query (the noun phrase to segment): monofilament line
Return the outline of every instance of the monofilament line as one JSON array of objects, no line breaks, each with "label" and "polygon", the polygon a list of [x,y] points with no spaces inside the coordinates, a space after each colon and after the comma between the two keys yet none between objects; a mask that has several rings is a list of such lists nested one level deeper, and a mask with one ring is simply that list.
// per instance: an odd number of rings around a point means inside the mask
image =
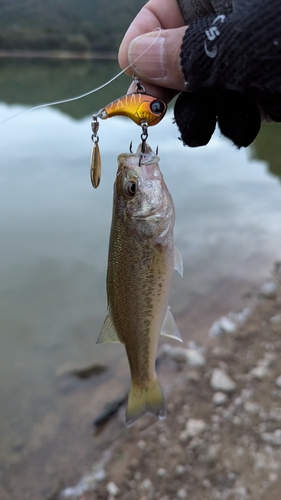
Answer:
[{"label": "monofilament line", "polygon": [[0,125],[5,123],[25,113],[39,109],[45,108],[47,107],[54,106],[71,102],[84,98],[102,89],[111,83],[119,77],[137,62],[137,60],[143,56],[146,52],[150,50],[150,49],[158,39],[161,33],[162,29],[159,27],[153,31],[159,31],[157,36],[153,41],[149,47],[145,50],[130,64],[123,70],[109,80],[105,83],[100,86],[85,93],[75,97],[43,104],[37,105],[22,111],[0,122]]}]

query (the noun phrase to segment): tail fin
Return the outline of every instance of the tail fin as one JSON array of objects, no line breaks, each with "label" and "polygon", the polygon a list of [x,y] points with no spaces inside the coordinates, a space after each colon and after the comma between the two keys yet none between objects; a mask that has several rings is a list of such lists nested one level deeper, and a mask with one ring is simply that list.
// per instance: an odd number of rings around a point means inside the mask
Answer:
[{"label": "tail fin", "polygon": [[128,398],[128,402],[126,414],[126,422],[128,426],[132,425],[138,419],[147,412],[151,412],[160,418],[164,418],[166,415],[165,401],[163,393],[158,381],[157,376],[150,386],[146,387],[141,387],[137,385],[132,382],[130,389]]}]

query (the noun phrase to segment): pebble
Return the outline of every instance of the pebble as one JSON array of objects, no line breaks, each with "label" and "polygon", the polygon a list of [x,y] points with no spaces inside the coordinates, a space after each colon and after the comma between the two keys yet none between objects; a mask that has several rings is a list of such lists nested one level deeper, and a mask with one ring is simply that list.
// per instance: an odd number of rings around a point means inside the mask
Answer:
[{"label": "pebble", "polygon": [[276,314],[278,315],[275,315],[270,318],[270,322],[274,324],[278,324],[281,323],[281,314]]},{"label": "pebble", "polygon": [[261,434],[261,438],[266,442],[274,446],[281,446],[281,429],[277,429],[272,433],[267,433],[265,432]]},{"label": "pebble", "polygon": [[108,483],[107,482],[106,489],[109,494],[110,495],[114,497],[114,496],[118,495],[119,491],[119,489],[116,484],[112,481]]},{"label": "pebble", "polygon": [[277,387],[281,388],[281,375],[279,375],[276,380],[275,383],[277,386]]},{"label": "pebble", "polygon": [[187,496],[187,491],[183,488],[182,487],[179,491],[178,489],[177,496],[180,499],[185,499]]},{"label": "pebble", "polygon": [[176,464],[175,471],[176,475],[181,476],[179,475],[183,475],[186,470],[186,469],[183,465],[179,464],[177,466]]},{"label": "pebble", "polygon": [[252,369],[250,373],[253,377],[259,380],[263,380],[268,374],[268,370],[266,366],[261,365]]},{"label": "pebble", "polygon": [[185,441],[189,438],[192,438],[197,436],[201,434],[206,428],[206,423],[202,420],[189,418],[186,424],[186,429],[180,433],[180,441]]},{"label": "pebble", "polygon": [[218,391],[219,392],[215,392],[213,396],[212,401],[215,405],[220,406],[226,403],[227,399],[228,399],[226,394],[222,392]]},{"label": "pebble", "polygon": [[276,283],[272,281],[268,281],[263,284],[260,289],[260,295],[265,298],[275,298],[277,293],[277,287]]},{"label": "pebble", "polygon": [[219,336],[223,335],[225,333],[235,333],[237,330],[237,326],[229,317],[225,316],[224,316],[215,322],[213,324],[209,331],[209,336],[213,338]]},{"label": "pebble", "polygon": [[247,401],[244,404],[244,408],[246,412],[251,414],[254,415],[258,414],[260,410],[260,408],[259,404],[253,402]]},{"label": "pebble", "polygon": [[150,479],[145,479],[141,484],[141,486],[140,484],[141,489],[148,490],[152,488],[152,481],[151,483]]},{"label": "pebble", "polygon": [[210,382],[211,386],[213,390],[218,391],[226,392],[227,393],[232,392],[235,390],[236,386],[235,382],[223,371],[217,368],[213,370]]},{"label": "pebble", "polygon": [[167,471],[165,471],[167,470],[163,468],[159,468],[157,471],[157,475],[161,477],[164,477],[165,476]]},{"label": "pebble", "polygon": [[144,450],[146,446],[146,445],[145,441],[141,440],[139,441],[138,441],[137,445],[140,450]]},{"label": "pebble", "polygon": [[168,356],[175,362],[181,364],[189,364],[192,368],[200,367],[205,365],[205,359],[202,353],[197,349],[193,348],[175,347],[168,344],[164,344],[161,348],[161,352]]}]

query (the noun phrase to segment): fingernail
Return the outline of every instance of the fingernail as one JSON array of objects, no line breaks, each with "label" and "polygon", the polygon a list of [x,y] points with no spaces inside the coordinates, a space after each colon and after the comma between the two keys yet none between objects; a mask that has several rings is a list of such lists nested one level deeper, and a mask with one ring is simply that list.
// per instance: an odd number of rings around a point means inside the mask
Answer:
[{"label": "fingernail", "polygon": [[143,35],[136,38],[130,43],[128,51],[128,59],[138,77],[145,77],[151,80],[159,80],[165,78],[167,75],[164,62],[164,46],[165,38],[155,33],[151,33]]}]

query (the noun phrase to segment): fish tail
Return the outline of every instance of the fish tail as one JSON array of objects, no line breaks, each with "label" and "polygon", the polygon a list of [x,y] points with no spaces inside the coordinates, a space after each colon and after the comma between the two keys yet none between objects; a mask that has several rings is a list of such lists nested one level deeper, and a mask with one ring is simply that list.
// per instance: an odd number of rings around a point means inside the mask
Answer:
[{"label": "fish tail", "polygon": [[152,383],[152,384],[146,387],[142,387],[132,382],[130,389],[128,398],[128,402],[126,414],[126,421],[127,427],[131,425],[143,415],[147,412],[151,412],[160,418],[164,418],[166,415],[165,401],[164,396],[157,377],[156,377]]}]

